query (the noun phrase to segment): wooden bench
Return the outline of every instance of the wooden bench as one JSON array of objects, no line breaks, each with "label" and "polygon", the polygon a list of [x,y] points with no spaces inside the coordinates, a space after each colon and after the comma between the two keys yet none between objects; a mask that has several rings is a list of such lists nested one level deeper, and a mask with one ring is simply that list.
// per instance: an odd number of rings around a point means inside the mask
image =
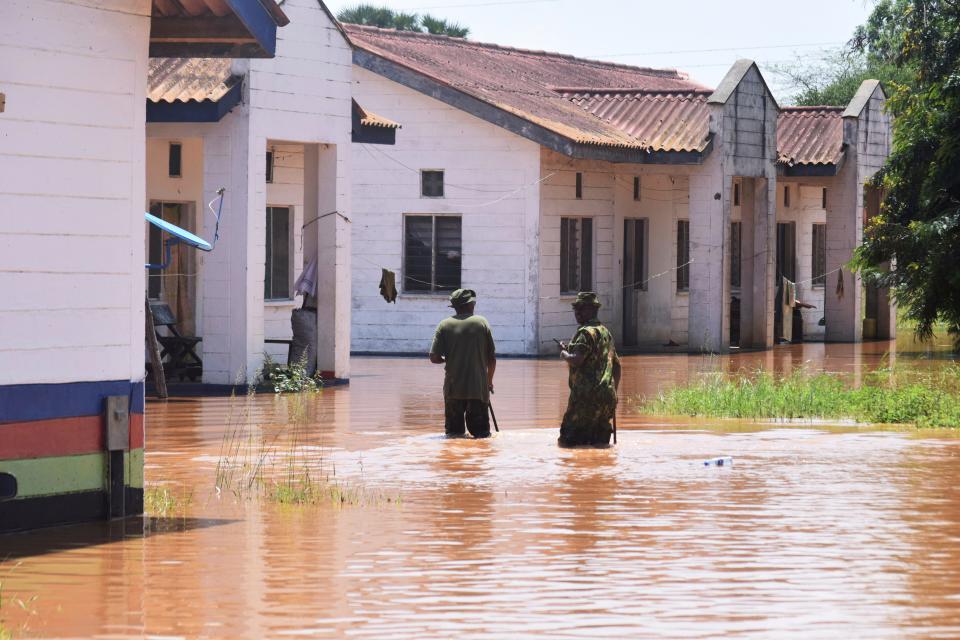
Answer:
[{"label": "wooden bench", "polygon": [[[175,375],[181,380],[186,378],[194,382],[202,377],[202,360],[195,350],[197,344],[201,343],[202,337],[183,336],[176,327],[178,323],[168,304],[164,302],[151,301],[150,305],[156,337],[161,347],[160,360],[168,359],[163,365],[164,371],[168,379]],[[160,333],[160,328],[165,328],[170,334],[164,335]]]}]

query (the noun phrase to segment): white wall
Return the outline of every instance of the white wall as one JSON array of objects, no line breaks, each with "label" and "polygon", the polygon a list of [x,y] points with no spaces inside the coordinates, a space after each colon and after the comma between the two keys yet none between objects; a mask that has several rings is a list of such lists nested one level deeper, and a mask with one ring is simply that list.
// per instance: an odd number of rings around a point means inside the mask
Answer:
[{"label": "white wall", "polygon": [[[476,289],[479,297],[477,312],[490,320],[500,353],[536,353],[538,233],[540,154],[538,145],[371,72],[354,67],[354,97],[365,109],[402,123],[394,146],[354,144],[352,148],[353,167],[353,350],[365,352],[428,352],[436,324],[450,313],[446,294],[402,293],[403,218],[405,214],[458,214],[462,216],[462,287]],[[445,170],[445,198],[420,197],[420,168]],[[379,294],[381,266],[396,272],[400,294],[395,305],[388,305]]]},{"label": "white wall", "polygon": [[0,88],[6,95],[6,111],[0,114],[0,300],[0,384],[143,379],[144,299],[143,205],[145,189],[145,149],[144,132],[150,4],[148,0],[78,0],[68,3],[45,0],[6,0],[0,4]]}]

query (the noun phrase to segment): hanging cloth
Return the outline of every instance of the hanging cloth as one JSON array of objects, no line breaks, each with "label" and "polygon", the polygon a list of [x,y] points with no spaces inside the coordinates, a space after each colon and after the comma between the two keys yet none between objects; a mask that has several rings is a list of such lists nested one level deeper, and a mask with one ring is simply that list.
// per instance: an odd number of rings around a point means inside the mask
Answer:
[{"label": "hanging cloth", "polygon": [[316,297],[317,273],[318,262],[317,257],[313,257],[309,262],[295,282],[295,294]]},{"label": "hanging cloth", "polygon": [[379,284],[379,289],[381,296],[385,299],[387,303],[395,303],[398,294],[395,282],[395,273],[382,267],[382,273],[381,280]]},{"label": "hanging cloth", "polygon": [[838,271],[838,276],[836,288],[836,295],[838,299],[842,299],[844,296],[844,285],[843,272],[841,267]]}]

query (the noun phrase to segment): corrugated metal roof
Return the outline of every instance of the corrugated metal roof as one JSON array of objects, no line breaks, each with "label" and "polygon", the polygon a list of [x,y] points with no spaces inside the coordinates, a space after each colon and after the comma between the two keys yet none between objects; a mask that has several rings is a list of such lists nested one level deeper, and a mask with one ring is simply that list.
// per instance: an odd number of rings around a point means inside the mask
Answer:
[{"label": "corrugated metal roof", "polygon": [[392,129],[398,129],[402,127],[399,123],[373,113],[360,107],[362,115],[360,121],[362,126],[367,126]]},{"label": "corrugated metal roof", "polygon": [[578,91],[571,93],[564,91],[563,95],[582,108],[615,126],[637,140],[642,147],[650,151],[703,151],[709,142],[709,121],[710,109],[707,101],[710,91],[668,93],[664,92],[642,92],[629,90],[613,92],[600,92]]},{"label": "corrugated metal roof", "polygon": [[700,92],[708,88],[689,80],[686,75],[670,69],[662,70],[635,67],[576,58],[561,54],[512,48],[449,37],[381,29],[355,25],[343,25],[356,47],[509,112],[579,143],[643,150],[646,145],[611,121],[598,116],[567,98],[556,87],[588,87],[595,93],[626,88],[649,93]]},{"label": "corrugated metal roof", "polygon": [[234,86],[242,80],[238,77],[231,74],[232,59],[223,58],[155,58],[150,60],[148,76],[148,101],[159,102],[218,101]]},{"label": "corrugated metal roof", "polygon": [[[152,0],[153,15],[178,18],[183,17],[197,17],[208,16],[223,17],[235,13],[230,5],[224,0]],[[275,0],[259,0],[260,4],[269,12],[278,26],[284,26],[290,22]]]},{"label": "corrugated metal roof", "polygon": [[816,165],[839,164],[843,155],[843,124],[842,117],[843,107],[815,106],[817,107],[783,107],[779,113],[777,129],[778,163],[790,166],[801,164]]}]

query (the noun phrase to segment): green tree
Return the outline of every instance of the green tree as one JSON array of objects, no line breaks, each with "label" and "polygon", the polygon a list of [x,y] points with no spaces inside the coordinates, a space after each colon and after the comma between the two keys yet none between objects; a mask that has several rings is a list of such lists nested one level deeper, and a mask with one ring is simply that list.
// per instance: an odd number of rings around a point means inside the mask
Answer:
[{"label": "green tree", "polygon": [[908,83],[897,86],[889,102],[895,119],[892,152],[876,181],[886,194],[878,216],[868,222],[863,245],[856,251],[853,264],[870,284],[891,288],[908,319],[915,320],[917,337],[928,339],[936,322],[943,321],[954,339],[955,349],[960,350],[960,71],[960,2],[956,0],[912,0],[880,3],[890,13],[883,22],[896,25],[895,35],[889,43],[889,51],[896,63],[912,71]]},{"label": "green tree", "polygon": [[340,22],[394,29],[401,31],[426,32],[433,34],[464,38],[469,34],[469,28],[427,14],[421,15],[414,13],[396,12],[391,9],[364,3],[344,9],[336,16]]}]

